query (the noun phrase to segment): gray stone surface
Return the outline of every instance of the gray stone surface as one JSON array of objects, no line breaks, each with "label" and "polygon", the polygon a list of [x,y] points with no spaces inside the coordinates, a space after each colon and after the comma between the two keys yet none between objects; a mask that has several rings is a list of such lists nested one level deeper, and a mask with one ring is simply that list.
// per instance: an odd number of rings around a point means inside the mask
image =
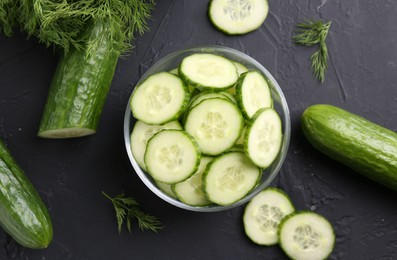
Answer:
[{"label": "gray stone surface", "polygon": [[[211,213],[189,212],[167,204],[149,191],[135,174],[125,152],[122,127],[125,107],[134,85],[145,70],[162,57],[175,50],[201,45],[217,44],[234,48],[248,54],[260,62],[272,73],[285,93],[291,111],[292,131],[291,142],[286,162],[273,185],[284,189],[291,197],[297,209],[311,209],[327,217],[334,224],[337,240],[331,259],[397,259],[397,220],[396,193],[373,182],[321,154],[308,143],[300,130],[299,117],[307,106],[318,103],[329,103],[346,109],[397,132],[397,1],[391,0],[328,0],[293,1],[289,0],[269,0],[270,12],[266,21],[259,30],[244,36],[226,36],[213,28],[206,17],[207,1],[160,0],[150,23],[150,32],[136,38],[134,52],[120,60],[97,132],[94,136],[72,140],[45,140],[35,137],[49,84],[57,62],[57,55],[33,40],[25,40],[25,35],[16,32],[10,39],[0,35],[0,135],[5,141],[16,159],[37,188],[50,210],[54,227],[54,240],[46,250],[33,250],[21,248],[0,229],[0,259],[286,259],[279,246],[263,247],[254,244],[245,236],[242,225],[243,206],[225,212]],[[291,41],[295,24],[309,18],[333,21],[327,41],[330,53],[329,68],[323,85],[313,79],[308,58],[315,48],[296,47]],[[125,230],[119,236],[112,206],[101,194],[101,189],[115,196],[122,191],[138,199],[144,209],[158,216],[166,227],[156,235],[148,232],[141,232],[135,226],[131,235]]]}]

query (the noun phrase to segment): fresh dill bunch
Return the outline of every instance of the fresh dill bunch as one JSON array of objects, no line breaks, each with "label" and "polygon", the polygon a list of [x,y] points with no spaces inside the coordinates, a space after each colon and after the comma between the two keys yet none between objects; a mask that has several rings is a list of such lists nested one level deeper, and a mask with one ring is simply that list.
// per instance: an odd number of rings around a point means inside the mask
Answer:
[{"label": "fresh dill bunch", "polygon": [[0,26],[6,35],[10,35],[12,28],[16,27],[25,32],[30,36],[36,37],[47,46],[55,46],[61,48],[66,54],[70,48],[81,49],[85,48],[94,53],[101,41],[89,41],[90,32],[92,25],[102,20],[108,28],[108,32],[106,36],[112,44],[112,51],[121,54],[132,48],[131,41],[136,33],[142,33],[148,29],[147,21],[154,6],[154,0],[65,0],[61,1],[57,0],[0,0]]},{"label": "fresh dill bunch", "polygon": [[125,219],[128,230],[130,234],[132,230],[132,222],[134,219],[138,221],[138,226],[142,231],[149,230],[155,233],[157,233],[159,229],[163,228],[162,224],[155,216],[148,214],[144,212],[139,208],[139,204],[131,197],[125,197],[125,194],[121,194],[113,198],[108,195],[102,191],[102,194],[111,201],[115,209],[118,226],[118,232],[121,233],[121,229]]},{"label": "fresh dill bunch", "polygon": [[324,23],[321,21],[308,21],[297,24],[298,30],[296,31],[297,35],[292,38],[295,44],[305,46],[310,46],[319,45],[319,49],[310,56],[312,70],[315,77],[322,82],[324,81],[325,75],[328,65],[328,49],[326,43],[326,38],[330,28],[331,22]]}]

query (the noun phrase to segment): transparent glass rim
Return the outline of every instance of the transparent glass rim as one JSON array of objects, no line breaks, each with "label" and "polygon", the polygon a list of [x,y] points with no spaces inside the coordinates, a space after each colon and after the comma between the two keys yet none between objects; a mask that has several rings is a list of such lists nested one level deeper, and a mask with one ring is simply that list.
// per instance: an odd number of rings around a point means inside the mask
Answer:
[{"label": "transparent glass rim", "polygon": [[280,153],[279,154],[280,158],[272,171],[265,181],[261,183],[242,199],[232,204],[224,206],[220,205],[200,206],[194,206],[188,205],[167,195],[162,191],[152,182],[150,178],[139,166],[132,154],[131,150],[130,137],[132,129],[131,122],[132,113],[129,105],[131,97],[130,97],[125,111],[124,122],[124,133],[125,147],[130,161],[136,173],[142,181],[152,192],[165,201],[175,206],[186,210],[200,212],[214,212],[227,210],[244,204],[250,200],[262,190],[270,185],[279,172],[285,160],[289,146],[291,130],[290,115],[288,105],[282,90],[277,82],[268,70],[257,61],[248,55],[237,50],[228,47],[215,45],[205,45],[172,52],[160,59],[155,63],[146,71],[135,85],[133,89],[151,74],[156,73],[151,71],[151,68],[160,62],[168,60],[175,56],[180,56],[191,53],[220,53],[224,55],[236,56],[239,59],[234,61],[248,63],[263,73],[271,83],[279,98],[284,115],[282,119],[283,127],[283,141]]}]

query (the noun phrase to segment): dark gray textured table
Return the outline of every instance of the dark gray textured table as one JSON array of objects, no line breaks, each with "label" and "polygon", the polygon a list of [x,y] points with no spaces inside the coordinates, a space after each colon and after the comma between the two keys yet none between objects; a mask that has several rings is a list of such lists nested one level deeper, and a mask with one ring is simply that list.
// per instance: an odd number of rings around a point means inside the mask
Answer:
[{"label": "dark gray textured table", "polygon": [[[33,250],[21,248],[0,229],[0,259],[286,259],[279,246],[263,247],[251,243],[244,234],[241,222],[243,207],[216,213],[201,213],[189,212],[167,204],[149,191],[135,174],[125,152],[122,128],[125,107],[134,84],[149,66],[172,51],[199,45],[217,44],[235,48],[252,56],[270,71],[283,89],[291,110],[292,131],[291,142],[286,162],[273,184],[287,191],[298,209],[312,209],[326,216],[334,225],[337,237],[336,246],[330,259],[397,259],[397,194],[361,176],[318,152],[307,141],[300,130],[299,117],[307,106],[318,103],[330,103],[361,115],[392,130],[397,132],[397,2],[393,0],[374,1],[370,0],[335,1],[319,0],[301,1],[269,0],[270,12],[266,21],[259,30],[244,36],[228,37],[217,31],[210,24],[206,15],[207,1],[160,0],[153,14],[149,32],[136,39],[133,54],[120,60],[104,110],[97,133],[90,137],[71,140],[46,140],[35,137],[49,84],[57,62],[57,55],[32,39],[25,41],[25,35],[16,32],[10,39],[0,35],[0,134],[25,172],[32,181],[50,210],[54,228],[54,240],[46,250]],[[315,49],[294,46],[291,42],[295,23],[308,18],[331,20],[332,26],[327,40],[330,54],[329,67],[324,85],[313,79],[308,58]],[[111,205],[101,194],[101,189],[113,195],[123,191],[137,199],[145,210],[158,216],[166,227],[157,234],[139,231],[135,226],[131,235],[124,230],[120,236],[117,232],[114,212]]]}]

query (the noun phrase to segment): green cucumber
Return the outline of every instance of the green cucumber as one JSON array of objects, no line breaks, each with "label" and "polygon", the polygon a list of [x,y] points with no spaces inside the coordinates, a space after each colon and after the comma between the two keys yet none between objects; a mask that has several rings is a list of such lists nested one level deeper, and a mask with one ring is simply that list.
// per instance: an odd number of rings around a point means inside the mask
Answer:
[{"label": "green cucumber", "polygon": [[342,163],[367,177],[394,190],[397,190],[397,135],[396,133],[369,121],[359,116],[334,106],[320,104],[322,105],[314,105],[306,109],[303,114],[301,120],[303,132],[313,146],[330,157]]},{"label": "green cucumber", "polygon": [[95,133],[99,120],[114,73],[118,58],[118,54],[111,50],[113,43],[106,37],[110,26],[108,22],[100,21],[92,25],[90,39],[103,38],[94,53],[87,48],[80,50],[73,49],[61,57],[52,81],[39,129],[38,136],[45,138],[70,138],[84,136]]},{"label": "green cucumber", "polygon": [[53,231],[50,216],[46,207],[32,184],[14,160],[6,146],[0,141],[0,223],[3,229],[21,245],[32,249],[46,248],[52,240]]}]

